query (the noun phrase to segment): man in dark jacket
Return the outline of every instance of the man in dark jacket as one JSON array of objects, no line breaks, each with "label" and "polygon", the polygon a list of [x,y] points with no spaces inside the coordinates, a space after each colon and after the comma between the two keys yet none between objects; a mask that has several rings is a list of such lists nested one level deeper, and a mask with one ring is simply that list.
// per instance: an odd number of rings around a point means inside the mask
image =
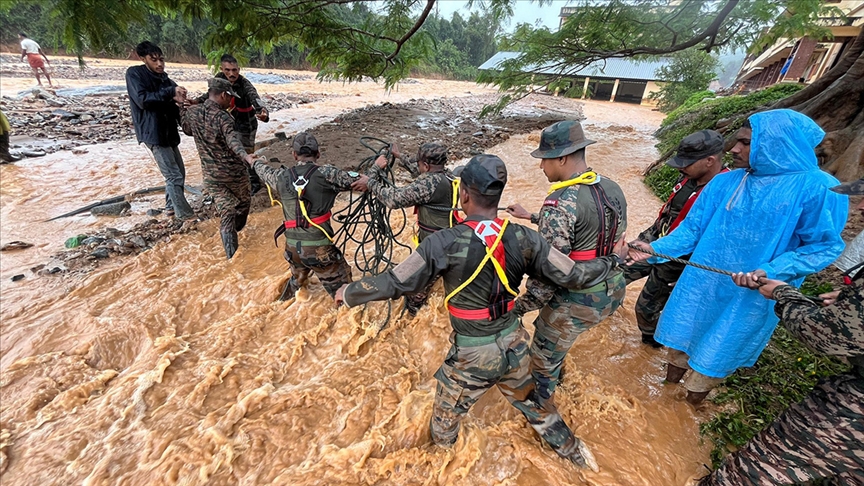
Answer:
[{"label": "man in dark jacket", "polygon": [[181,219],[188,219],[195,216],[184,195],[185,167],[178,147],[180,140],[178,129],[179,113],[178,104],[183,104],[187,94],[185,88],[177,86],[164,72],[165,60],[160,48],[147,40],[136,46],[136,53],[145,64],[128,68],[126,75],[126,82],[130,101],[132,118],[137,140],[145,145],[150,149],[165,180],[166,192],[166,213],[170,215],[176,211],[176,216]]},{"label": "man in dark jacket", "polygon": [[[216,74],[217,78],[227,79],[231,84],[231,89],[236,95],[228,109],[234,120],[234,129],[245,149],[250,154],[255,151],[255,141],[259,120],[265,123],[269,121],[269,115],[266,105],[251,82],[239,73],[239,65],[237,59],[226,53],[220,59],[220,72]],[[251,165],[248,170],[252,193],[255,194],[261,187],[261,180]],[[196,99],[194,103],[203,103],[209,96],[205,94]]]}]

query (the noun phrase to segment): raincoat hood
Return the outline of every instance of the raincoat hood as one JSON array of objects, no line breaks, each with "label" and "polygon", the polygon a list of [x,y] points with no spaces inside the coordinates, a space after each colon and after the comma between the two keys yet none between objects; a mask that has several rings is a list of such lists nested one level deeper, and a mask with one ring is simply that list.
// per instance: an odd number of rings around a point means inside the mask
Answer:
[{"label": "raincoat hood", "polygon": [[754,176],[779,175],[798,172],[819,171],[814,149],[824,138],[825,132],[811,119],[805,115],[789,109],[778,109],[755,114],[749,118],[752,129],[750,163]]}]

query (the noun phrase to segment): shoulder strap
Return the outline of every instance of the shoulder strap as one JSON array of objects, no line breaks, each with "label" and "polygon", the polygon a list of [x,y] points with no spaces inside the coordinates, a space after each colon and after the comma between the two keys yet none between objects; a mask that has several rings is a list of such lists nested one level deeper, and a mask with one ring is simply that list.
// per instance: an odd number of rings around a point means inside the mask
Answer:
[{"label": "shoulder strap", "polygon": [[500,246],[501,241],[509,221],[496,218],[495,222],[481,221],[466,221],[462,223],[472,228],[475,236],[483,243],[486,248],[486,254],[471,276],[445,297],[444,303],[446,307],[451,299],[475,280],[485,266],[486,263],[491,260],[497,275],[508,292],[514,296],[519,294],[509,287],[509,281],[504,270],[501,260],[504,260],[504,248]]}]

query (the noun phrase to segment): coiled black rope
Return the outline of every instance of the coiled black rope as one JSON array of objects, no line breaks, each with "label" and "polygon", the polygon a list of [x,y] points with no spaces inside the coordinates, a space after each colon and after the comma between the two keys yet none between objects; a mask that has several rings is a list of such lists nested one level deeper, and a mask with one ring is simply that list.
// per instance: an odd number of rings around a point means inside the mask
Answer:
[{"label": "coiled black rope", "polygon": [[[410,247],[396,240],[405,230],[408,225],[405,209],[398,209],[402,214],[402,223],[397,227],[391,226],[391,216],[393,211],[382,202],[368,192],[357,194],[350,192],[348,206],[334,213],[333,218],[342,223],[334,238],[334,243],[345,255],[349,241],[357,244],[354,254],[354,266],[364,275],[379,275],[399,263],[393,261],[394,250],[399,247],[410,249]],[[381,180],[384,184],[395,185],[393,173],[391,168],[394,158],[390,152],[390,143],[371,137],[362,137],[359,142],[375,154],[359,163],[358,172],[366,172],[379,156],[384,154],[388,159],[388,165],[383,171],[385,177]],[[368,142],[378,142],[383,146],[377,149],[370,146]]]}]

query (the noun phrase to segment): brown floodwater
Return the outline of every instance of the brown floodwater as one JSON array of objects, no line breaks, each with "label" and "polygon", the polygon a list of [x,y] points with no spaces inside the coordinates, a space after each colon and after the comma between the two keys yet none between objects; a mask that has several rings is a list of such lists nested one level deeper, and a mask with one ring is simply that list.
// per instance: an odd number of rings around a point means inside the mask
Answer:
[{"label": "brown floodwater", "polygon": [[[698,435],[699,414],[683,401],[681,388],[661,385],[662,353],[641,345],[632,310],[638,286],[628,290],[625,306],[602,324],[582,335],[566,359],[566,375],[555,398],[565,419],[598,457],[600,473],[577,469],[542,444],[520,414],[494,389],[470,411],[456,445],[450,450],[431,445],[427,430],[435,388],[433,375],[448,349],[449,326],[440,284],[416,318],[394,319],[382,330],[387,304],[337,310],[316,279],[290,303],[273,302],[287,276],[287,265],[272,240],[272,230],[281,217],[277,208],[251,215],[234,260],[225,261],[215,219],[200,224],[197,232],[176,236],[139,255],[122,258],[88,275],[62,278],[30,278],[12,284],[7,276],[58,250],[71,232],[105,225],[91,216],[38,224],[38,220],[87,202],[142,187],[141,180],[159,180],[146,151],[130,141],[96,148],[80,158],[66,152],[2,169],[2,237],[38,242],[36,249],[2,255],[2,304],[0,314],[0,464],[3,484],[187,484],[479,484],[680,485],[704,471],[708,447]],[[645,108],[591,101],[585,105],[587,136],[599,141],[588,149],[589,165],[620,182],[628,199],[631,237],[652,221],[660,202],[640,183],[641,170],[656,157],[651,133],[663,117]],[[490,151],[507,161],[511,179],[502,201],[537,209],[549,184],[530,155],[540,137],[535,133],[513,137]],[[193,183],[201,178],[189,140],[182,147]],[[566,111],[573,101],[549,99],[547,107]],[[534,312],[524,321],[531,332]]]}]

